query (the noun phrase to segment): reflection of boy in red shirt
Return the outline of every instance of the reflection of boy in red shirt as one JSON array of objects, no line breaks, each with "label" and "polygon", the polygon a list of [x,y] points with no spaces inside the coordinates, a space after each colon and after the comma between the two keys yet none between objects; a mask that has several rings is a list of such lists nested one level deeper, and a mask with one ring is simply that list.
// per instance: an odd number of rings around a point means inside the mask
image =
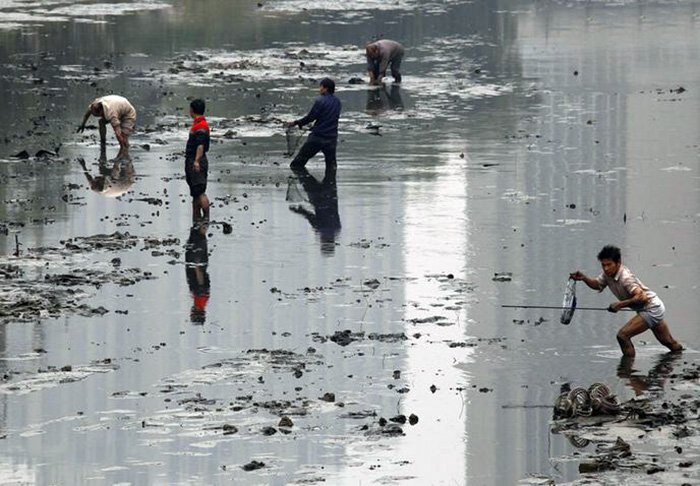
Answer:
[{"label": "reflection of boy in red shirt", "polygon": [[208,261],[208,249],[206,233],[207,229],[206,225],[201,225],[192,228],[186,246],[185,256],[186,266],[186,277],[193,300],[193,304],[191,308],[190,315],[191,322],[195,324],[204,324],[206,317],[206,308],[210,295],[210,279],[207,271]]},{"label": "reflection of boy in red shirt", "polygon": [[185,174],[192,198],[193,222],[209,221],[209,209],[210,203],[206,193],[208,169],[208,161],[206,156],[210,143],[210,131],[209,126],[204,116],[205,102],[200,99],[195,99],[190,104],[190,115],[193,121],[186,147]]}]

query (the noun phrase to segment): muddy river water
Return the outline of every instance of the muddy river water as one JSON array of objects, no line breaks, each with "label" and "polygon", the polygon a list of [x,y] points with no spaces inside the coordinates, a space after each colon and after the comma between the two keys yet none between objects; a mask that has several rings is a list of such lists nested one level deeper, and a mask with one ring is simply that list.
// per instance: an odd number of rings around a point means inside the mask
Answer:
[{"label": "muddy river water", "polygon": [[[151,0],[104,3],[64,0],[0,0],[0,286],[0,484],[568,484],[699,484],[700,431],[697,425],[698,377],[668,378],[697,362],[700,258],[700,1],[461,1]],[[608,242],[620,246],[627,265],[664,299],[672,333],[688,350],[672,359],[648,332],[636,338],[637,360],[623,363],[614,337],[627,316],[579,310],[569,326],[560,325],[557,311],[504,309],[501,304],[559,304],[569,271],[598,272],[597,251]],[[642,430],[622,423],[589,431],[584,445],[553,429],[551,406],[564,384],[585,386],[604,381],[620,399],[695,400],[683,429]],[[336,181],[325,179],[322,158],[314,158],[301,178],[291,173],[282,123],[308,111],[323,76],[335,78],[342,105]],[[215,225],[191,230],[191,207],[182,169],[189,99],[205,97],[212,131],[209,192]],[[131,137],[133,163],[114,163],[117,146],[112,132],[102,160],[96,128],[74,133],[89,101],[108,92],[126,95],[138,110],[137,132]],[[402,84],[373,88],[348,80],[364,76],[363,43],[380,36],[401,41],[406,46]],[[592,475],[579,473],[579,462],[618,436],[629,442],[635,455],[662,468],[617,468]],[[579,287],[579,306],[606,307],[614,297]]]}]

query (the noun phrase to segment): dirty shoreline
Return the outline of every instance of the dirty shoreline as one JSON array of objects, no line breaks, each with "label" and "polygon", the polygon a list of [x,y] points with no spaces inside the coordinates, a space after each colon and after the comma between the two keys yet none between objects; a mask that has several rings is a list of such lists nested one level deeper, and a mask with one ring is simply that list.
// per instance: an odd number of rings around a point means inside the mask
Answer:
[{"label": "dirty shoreline", "polygon": [[[697,484],[700,480],[697,274],[700,208],[700,95],[700,16],[697,2],[539,3],[524,1],[337,2],[213,0],[206,10],[184,1],[102,3],[39,1],[0,4],[0,86],[6,106],[0,114],[0,483],[7,484],[596,484]],[[502,309],[500,304],[559,304],[568,271],[597,272],[596,252],[607,242],[621,246],[628,266],[664,299],[673,335],[688,348],[680,355],[667,355],[649,332],[636,338],[636,359],[621,360],[614,336],[625,316],[578,310],[570,326],[562,326],[555,311]],[[304,178],[291,174],[283,122],[304,115],[314,98],[319,77],[334,77],[342,104],[336,185],[323,185],[323,160],[313,159]],[[212,135],[209,192],[213,224],[193,229],[182,158],[189,125],[188,98],[204,96]],[[118,148],[110,132],[105,157],[100,154],[96,127],[74,133],[90,99],[111,92],[126,95],[138,109],[138,130],[131,138],[132,163],[112,161]],[[404,83],[375,89],[363,84],[362,44],[379,34],[406,44]],[[611,415],[553,417],[553,407],[562,390],[604,382],[622,408]],[[580,291],[579,306],[608,306],[611,294]],[[320,231],[313,218],[320,214],[334,227]]]}]

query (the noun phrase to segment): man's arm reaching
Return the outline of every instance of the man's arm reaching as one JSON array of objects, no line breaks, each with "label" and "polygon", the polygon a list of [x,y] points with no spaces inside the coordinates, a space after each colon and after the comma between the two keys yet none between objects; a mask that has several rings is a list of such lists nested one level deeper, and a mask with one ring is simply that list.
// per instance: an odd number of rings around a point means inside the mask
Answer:
[{"label": "man's arm reaching", "polygon": [[591,278],[586,275],[582,272],[577,270],[576,272],[570,273],[569,278],[570,278],[576,281],[582,281],[590,288],[594,290],[602,290],[600,283],[597,279]]}]

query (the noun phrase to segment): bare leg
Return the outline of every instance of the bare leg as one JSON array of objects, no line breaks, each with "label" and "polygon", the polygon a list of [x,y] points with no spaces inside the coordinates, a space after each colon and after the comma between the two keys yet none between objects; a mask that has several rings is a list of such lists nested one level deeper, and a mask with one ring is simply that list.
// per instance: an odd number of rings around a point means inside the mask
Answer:
[{"label": "bare leg", "polygon": [[617,333],[617,339],[624,356],[635,357],[635,349],[632,343],[631,338],[646,331],[648,327],[642,316],[636,315],[626,323]]},{"label": "bare leg", "polygon": [[192,201],[192,218],[193,224],[197,223],[199,219],[199,209],[197,199],[199,198],[193,198]]},{"label": "bare leg", "polygon": [[107,122],[105,120],[100,118],[98,123],[99,127],[100,142],[103,147],[106,143],[106,126]]},{"label": "bare leg", "polygon": [[103,143],[101,143],[100,148],[100,153],[99,162],[102,166],[102,164],[106,164],[107,160],[106,149],[106,145]]},{"label": "bare leg", "polygon": [[129,144],[128,135],[123,132],[122,133],[122,138],[120,141],[120,150],[118,154],[117,158],[128,158],[129,154]]},{"label": "bare leg", "polygon": [[210,203],[207,194],[203,194],[198,197],[198,204],[201,209],[202,215],[204,222],[209,222],[210,207]]},{"label": "bare leg", "polygon": [[661,320],[652,330],[657,340],[666,347],[673,352],[678,352],[683,350],[683,346],[672,337],[670,330],[665,320]]}]

